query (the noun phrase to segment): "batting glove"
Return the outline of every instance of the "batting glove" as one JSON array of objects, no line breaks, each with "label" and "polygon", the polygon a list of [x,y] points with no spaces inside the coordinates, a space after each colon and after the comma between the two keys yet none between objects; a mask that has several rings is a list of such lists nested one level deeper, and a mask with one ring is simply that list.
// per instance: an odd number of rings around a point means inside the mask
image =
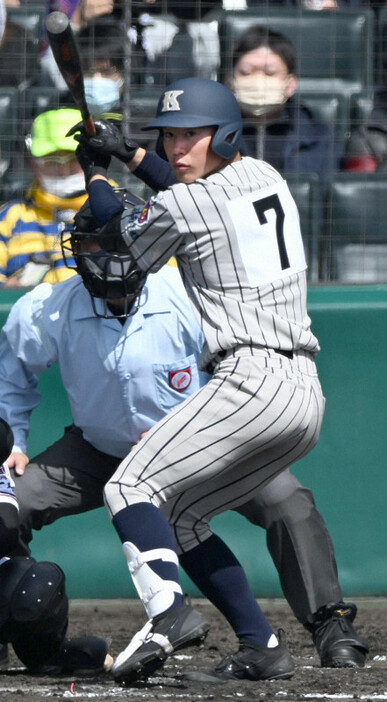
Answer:
[{"label": "batting glove", "polygon": [[97,132],[95,136],[88,136],[85,131],[83,123],[80,122],[72,127],[67,134],[67,136],[73,136],[80,144],[92,149],[102,155],[109,156],[114,156],[123,162],[126,163],[132,160],[139,146],[136,142],[124,136],[121,130],[116,123],[110,120],[99,119],[94,122]]},{"label": "batting glove", "polygon": [[111,157],[108,155],[101,154],[81,144],[80,143],[76,150],[76,156],[84,172],[86,187],[87,187],[91,178],[95,175],[101,175],[107,178],[107,171],[110,163]]}]

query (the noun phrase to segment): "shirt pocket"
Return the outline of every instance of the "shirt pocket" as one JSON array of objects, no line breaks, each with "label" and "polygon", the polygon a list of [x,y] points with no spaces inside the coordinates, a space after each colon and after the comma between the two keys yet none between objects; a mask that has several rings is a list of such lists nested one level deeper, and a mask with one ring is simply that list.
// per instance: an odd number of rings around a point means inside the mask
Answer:
[{"label": "shirt pocket", "polygon": [[169,363],[163,364],[156,363],[152,365],[157,398],[161,410],[168,412],[182,402],[188,397],[198,390],[201,384],[198,368],[195,356],[192,354]]}]

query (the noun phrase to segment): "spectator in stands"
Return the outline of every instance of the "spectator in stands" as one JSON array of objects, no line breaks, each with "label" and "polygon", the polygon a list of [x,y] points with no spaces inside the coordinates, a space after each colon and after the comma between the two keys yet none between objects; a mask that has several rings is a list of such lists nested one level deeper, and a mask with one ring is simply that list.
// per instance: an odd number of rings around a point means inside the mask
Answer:
[{"label": "spectator in stands", "polygon": [[310,110],[295,98],[297,83],[297,58],[295,49],[288,37],[260,25],[252,25],[240,37],[233,54],[233,73],[227,80],[237,99],[241,108],[244,121],[242,154],[256,157],[265,160],[282,173],[317,173],[321,176],[339,170],[342,154],[333,126],[316,121]]},{"label": "spectator in stands", "polygon": [[192,76],[215,79],[219,65],[219,42],[217,30],[217,19],[222,9],[222,0],[207,0],[184,2],[180,0],[145,0],[135,3],[135,13],[146,57],[144,82],[153,85],[164,86],[178,79]]},{"label": "spectator in stands", "polygon": [[4,287],[31,287],[42,281],[54,283],[69,277],[72,273],[64,264],[60,247],[59,236],[65,224],[71,221],[86,199],[84,175],[75,155],[77,143],[73,138],[65,136],[67,132],[80,118],[80,111],[68,108],[61,108],[40,113],[33,122],[31,133],[26,140],[27,147],[30,154],[31,165],[35,178],[25,195],[21,199],[9,201],[0,209],[0,285]]},{"label": "spectator in stands", "polygon": [[[90,21],[78,34],[77,41],[81,58],[84,77],[85,92],[89,109],[94,117],[102,115],[111,119],[123,120],[130,135],[138,140],[140,145],[146,148],[154,146],[155,140],[153,136],[141,130],[149,116],[145,117],[142,105],[130,100],[126,107],[123,100],[125,50],[124,46],[127,36],[123,27],[115,18],[106,15]],[[127,168],[118,159],[114,158],[111,165],[110,173],[119,186],[128,189],[138,188],[138,184],[134,183]]]},{"label": "spectator in stands", "polygon": [[4,31],[1,42],[0,61],[0,87],[25,87],[32,84],[36,81],[39,71],[37,60],[38,50],[37,51],[38,39],[34,34],[33,30],[21,22],[18,22],[17,17],[8,13],[6,16]]},{"label": "spectator in stands", "polygon": [[[116,14],[116,8],[113,0],[47,0],[46,5],[46,9],[47,13],[58,10],[64,13],[69,17],[73,31],[77,33],[85,27],[97,17],[110,15],[112,16]],[[39,59],[41,75],[40,78],[41,85],[51,85],[65,92],[67,88],[66,84],[57,67],[49,46],[45,29],[43,29],[40,44],[40,52]],[[117,2],[117,7],[121,4]]]},{"label": "spectator in stands", "polygon": [[126,38],[126,34],[121,24],[114,19],[105,15],[89,22],[78,34],[77,41],[81,57],[84,76],[85,93],[89,109],[94,116],[108,112],[122,112],[121,101],[122,90],[124,82],[124,45]]},{"label": "spectator in stands", "polygon": [[353,131],[346,145],[346,151],[343,164],[343,170],[347,171],[374,172],[380,172],[387,173],[387,90],[384,88],[375,92],[373,109],[365,122]]}]

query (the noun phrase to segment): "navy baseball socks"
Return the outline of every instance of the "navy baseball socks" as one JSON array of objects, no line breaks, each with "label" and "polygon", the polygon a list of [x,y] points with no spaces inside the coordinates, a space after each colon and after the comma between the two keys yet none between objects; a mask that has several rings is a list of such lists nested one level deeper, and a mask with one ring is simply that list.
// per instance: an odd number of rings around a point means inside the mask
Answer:
[{"label": "navy baseball socks", "polygon": [[[239,648],[236,652],[229,654],[212,670],[197,670],[183,674],[186,680],[208,683],[243,679],[254,680],[283,679],[290,678],[294,672],[294,663],[286,646],[282,640],[280,631],[277,639],[251,591],[244,571],[235,556],[219,537],[212,535],[208,540],[180,557],[180,564],[206,597],[219,609],[231,625],[239,640]],[[196,567],[200,562],[200,570]]]},{"label": "navy baseball socks", "polygon": [[111,671],[114,679],[122,684],[129,684],[140,679],[145,679],[162,667],[170,654],[177,650],[193,644],[200,644],[208,634],[209,625],[205,617],[186,602],[179,583],[177,550],[172,530],[159,509],[149,503],[139,503],[126,508],[118,513],[113,519],[113,523],[123,543],[123,548],[134,584],[144,606],[149,619],[145,625],[132,639],[124,651],[120,653],[114,662]]},{"label": "navy baseball socks", "polygon": [[[183,647],[203,641],[209,630],[209,626],[204,616],[185,602],[178,578],[178,562],[174,537],[171,528],[159,509],[148,503],[139,503],[126,508],[114,516],[113,523],[121,539],[134,584],[150,620],[132,639],[128,646],[116,659],[112,668],[113,677],[123,685],[148,677],[162,666],[170,654]],[[271,679],[291,677],[294,670],[294,664],[284,643],[276,638],[253,595],[248,585],[243,569],[227,546],[214,535],[198,546],[182,556],[181,564],[206,597],[221,611],[228,620],[239,638],[240,646],[238,651],[228,656],[212,671],[195,671],[189,674],[189,679],[218,682],[227,679]]]}]

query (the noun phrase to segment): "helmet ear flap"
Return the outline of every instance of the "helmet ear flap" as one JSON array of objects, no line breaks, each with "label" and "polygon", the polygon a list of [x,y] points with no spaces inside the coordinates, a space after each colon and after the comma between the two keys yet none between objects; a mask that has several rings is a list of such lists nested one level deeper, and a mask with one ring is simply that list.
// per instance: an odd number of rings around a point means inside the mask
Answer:
[{"label": "helmet ear flap", "polygon": [[241,138],[241,129],[239,124],[229,125],[217,128],[211,142],[211,147],[212,151],[222,158],[227,159],[233,158],[239,149]]},{"label": "helmet ear flap", "polygon": [[[235,125],[235,132],[230,131],[229,127],[218,128],[215,133],[211,141],[211,150],[219,156],[227,160],[234,157],[239,149],[241,138],[241,131],[239,125]],[[155,149],[157,154],[166,161],[168,160],[164,149],[163,142],[162,130],[160,130]]]}]

